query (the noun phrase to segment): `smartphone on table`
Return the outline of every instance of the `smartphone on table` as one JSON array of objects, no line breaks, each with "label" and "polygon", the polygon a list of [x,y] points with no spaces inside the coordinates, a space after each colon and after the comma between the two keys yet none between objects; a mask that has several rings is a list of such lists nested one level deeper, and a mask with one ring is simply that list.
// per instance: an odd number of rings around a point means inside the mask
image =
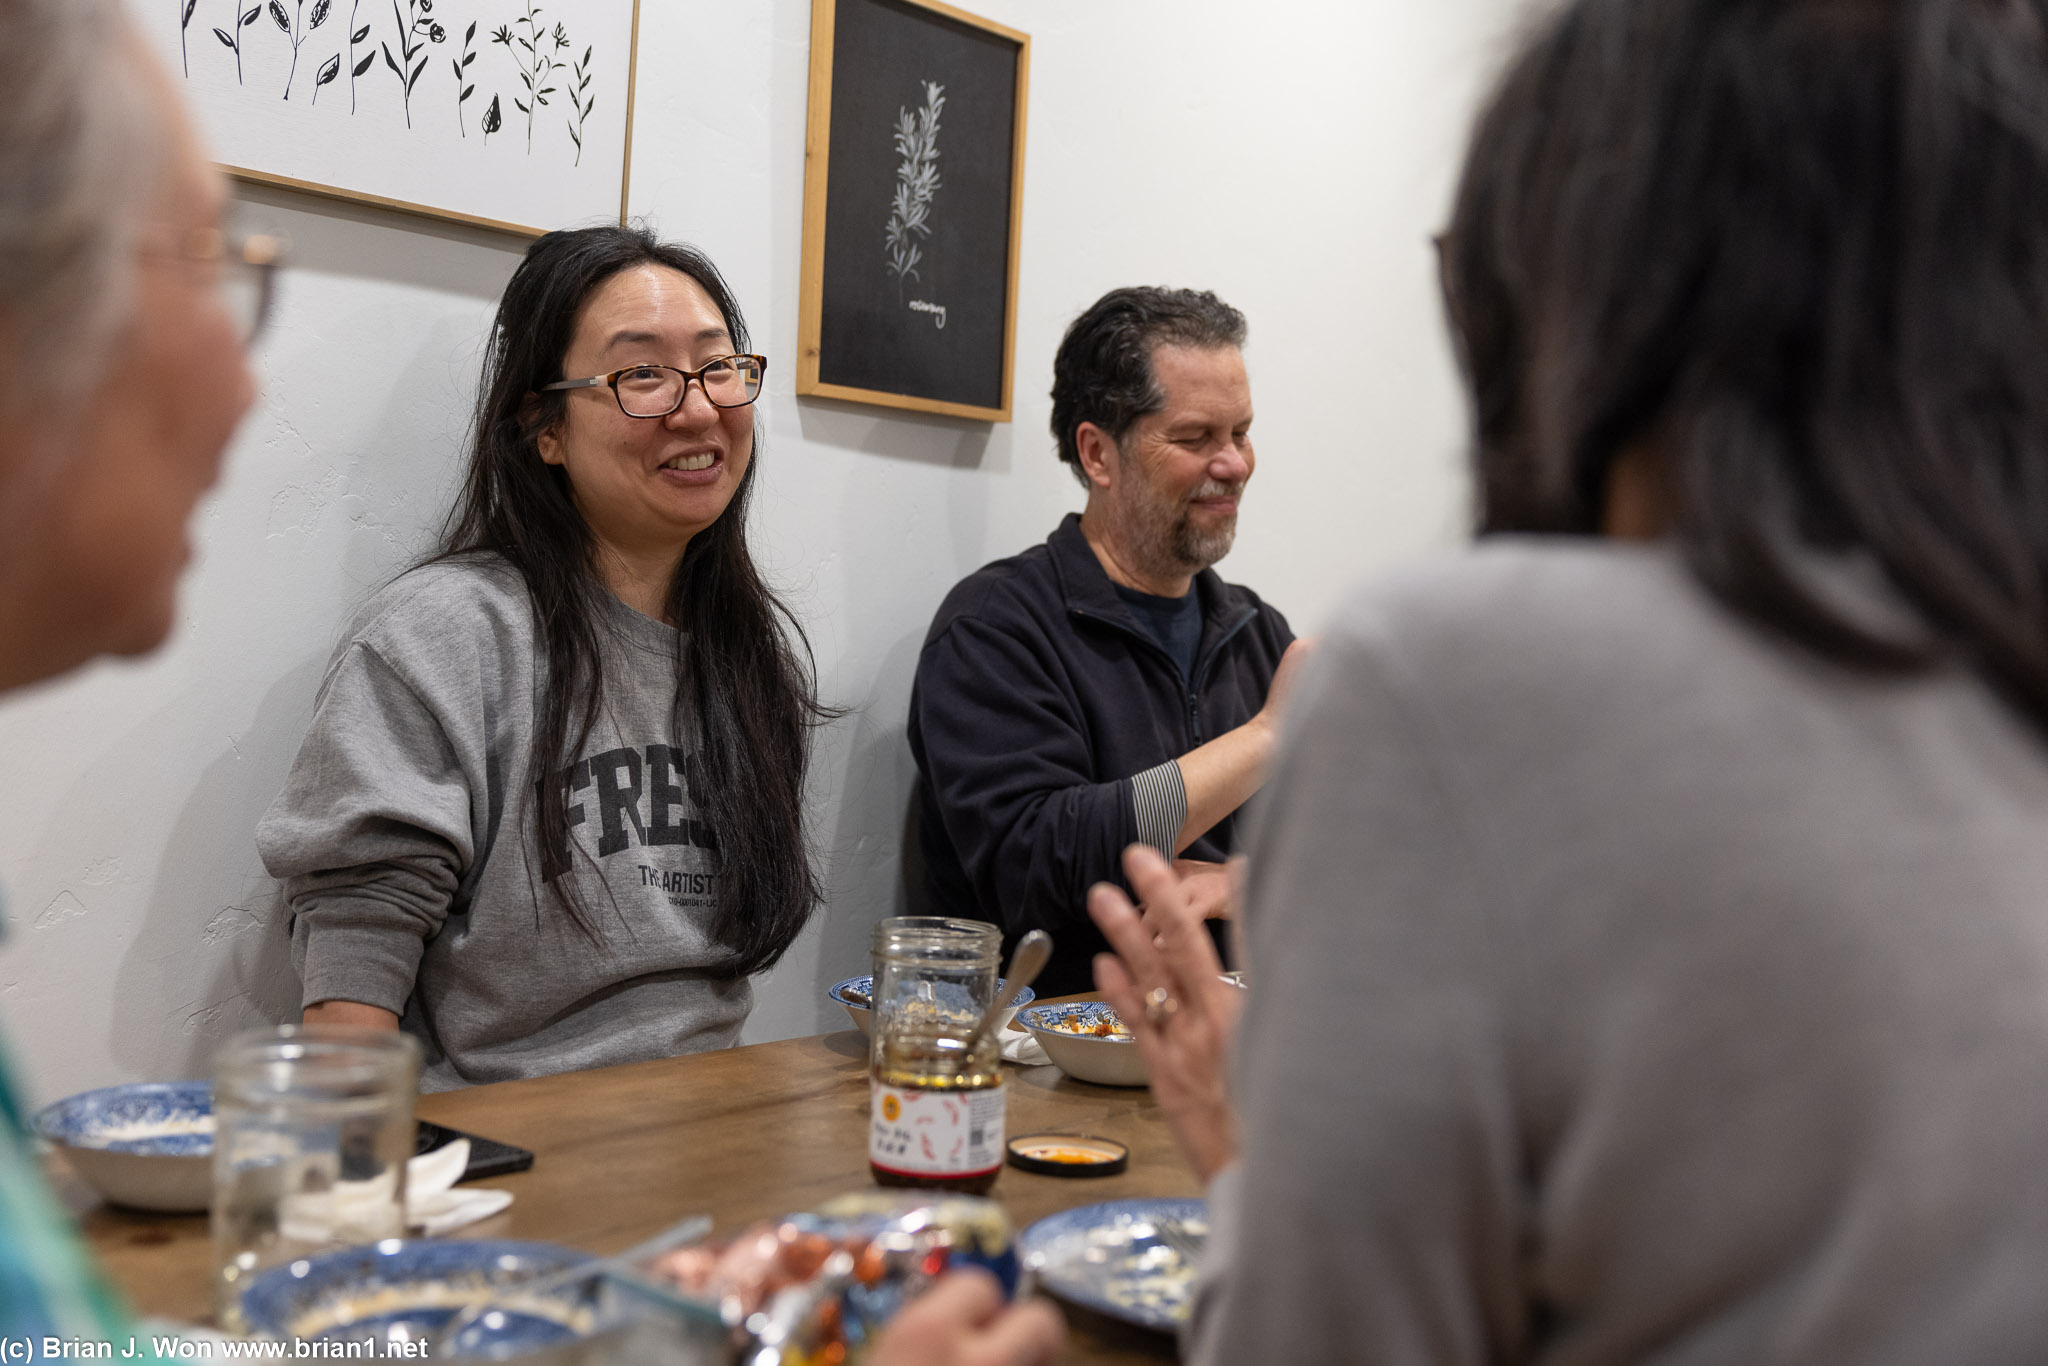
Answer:
[{"label": "smartphone on table", "polygon": [[438,1150],[458,1139],[468,1139],[470,1143],[469,1159],[458,1183],[501,1176],[530,1169],[534,1161],[534,1153],[525,1149],[422,1120],[418,1122],[415,1156]]}]

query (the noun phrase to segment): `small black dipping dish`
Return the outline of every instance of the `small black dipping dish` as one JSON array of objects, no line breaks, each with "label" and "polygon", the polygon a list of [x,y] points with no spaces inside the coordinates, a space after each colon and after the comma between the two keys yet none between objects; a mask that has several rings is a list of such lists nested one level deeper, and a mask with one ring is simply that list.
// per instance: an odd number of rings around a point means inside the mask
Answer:
[{"label": "small black dipping dish", "polygon": [[1087,1135],[1051,1133],[1038,1133],[1013,1137],[1006,1145],[1009,1164],[1027,1172],[1070,1178],[1088,1178],[1115,1175],[1126,1170],[1129,1158],[1129,1148],[1115,1141]]}]

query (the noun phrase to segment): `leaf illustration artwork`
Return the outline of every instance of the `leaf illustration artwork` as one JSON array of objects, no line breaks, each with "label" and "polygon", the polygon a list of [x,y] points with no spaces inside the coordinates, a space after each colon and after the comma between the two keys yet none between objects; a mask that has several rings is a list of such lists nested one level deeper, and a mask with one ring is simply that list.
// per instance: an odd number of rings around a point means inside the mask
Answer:
[{"label": "leaf illustration artwork", "polygon": [[189,51],[187,45],[187,34],[199,0],[182,0],[180,35],[184,75],[189,79]]},{"label": "leaf illustration artwork", "polygon": [[262,15],[263,9],[259,3],[239,15],[232,34],[218,27],[214,28],[213,32],[220,42],[235,53],[237,64],[237,81],[239,86],[243,81],[243,45],[244,31]]},{"label": "leaf illustration artwork", "polygon": [[544,32],[539,17],[543,7],[526,0],[526,12],[507,26],[502,26],[493,33],[490,42],[506,47],[513,60],[528,97],[524,101],[515,96],[515,107],[527,115],[527,146],[531,154],[533,117],[537,108],[548,105],[548,96],[557,93],[557,87],[547,84],[563,66],[556,54],[572,45],[565,26],[558,21],[551,34]]},{"label": "leaf illustration artwork", "polygon": [[466,138],[466,128],[463,124],[462,105],[475,94],[475,86],[468,81],[467,69],[475,60],[477,55],[473,50],[473,41],[479,24],[473,20],[469,25],[464,37],[462,57],[451,60],[457,91],[456,101],[458,117],[458,125],[463,137]]},{"label": "leaf illustration artwork", "polygon": [[500,97],[495,93],[485,112],[481,129],[486,137],[501,130],[502,124],[502,113]]},{"label": "leaf illustration artwork", "polygon": [[371,28],[370,24],[356,25],[357,9],[361,0],[351,0],[350,31],[348,42],[348,51],[351,79],[351,116],[356,111],[356,80],[374,65],[377,53],[374,48],[358,61],[355,56],[355,50],[369,35]]},{"label": "leaf illustration artwork", "polygon": [[591,60],[594,49],[588,45],[582,59],[573,65],[570,92],[576,116],[568,121],[569,132],[577,150],[575,165],[579,166],[584,146],[583,127],[595,105],[595,95],[589,92],[591,81]]},{"label": "leaf illustration artwork", "polygon": [[393,0],[393,10],[399,36],[401,61],[394,57],[389,42],[380,45],[387,65],[400,80],[408,130],[412,127],[410,115],[410,95],[429,63],[425,50],[429,43],[437,44],[446,41],[446,32],[442,25],[432,19],[433,0],[406,0],[406,8],[402,11],[398,0]]},{"label": "leaf illustration artwork", "polygon": [[341,63],[341,55],[336,52],[317,72],[313,101],[316,106],[320,88],[338,79]]},{"label": "leaf illustration artwork", "polygon": [[[286,13],[280,0],[270,0],[270,14],[284,31],[292,44],[292,61],[283,98],[289,100],[296,72],[299,51],[309,33],[323,25],[330,13],[332,0],[315,0],[309,19],[306,12],[306,0],[296,0],[296,25]],[[318,87],[334,77],[328,76],[316,81],[314,98],[317,102]],[[338,55],[334,63],[336,75],[339,69]]]},{"label": "leaf illustration artwork", "polygon": [[899,295],[905,278],[921,279],[917,267],[924,255],[916,239],[930,236],[930,217],[933,201],[941,183],[937,164],[939,119],[945,103],[944,85],[924,80],[925,103],[915,114],[900,106],[894,134],[895,149],[900,160],[891,214],[885,229],[885,257],[888,270],[896,277]]}]

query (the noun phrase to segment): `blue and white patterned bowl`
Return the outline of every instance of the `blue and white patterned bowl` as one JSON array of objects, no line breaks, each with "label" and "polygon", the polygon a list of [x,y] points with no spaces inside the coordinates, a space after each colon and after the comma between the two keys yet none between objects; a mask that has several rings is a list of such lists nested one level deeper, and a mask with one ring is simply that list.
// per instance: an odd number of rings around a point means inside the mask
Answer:
[{"label": "blue and white patterned bowl", "polygon": [[272,1338],[347,1343],[433,1342],[465,1306],[488,1294],[495,1306],[463,1332],[460,1356],[517,1357],[584,1339],[608,1327],[592,1278],[574,1278],[554,1291],[522,1300],[519,1285],[591,1260],[590,1254],[557,1244],[507,1240],[392,1240],[328,1253],[276,1267],[256,1277],[242,1294],[240,1314],[249,1331]]},{"label": "blue and white patterned bowl", "polygon": [[[846,994],[849,988],[860,993],[863,998],[871,998],[873,986],[873,975],[862,975],[845,979],[833,985],[828,991],[828,997],[843,1007],[858,1029],[866,1036],[871,1032],[873,1012],[871,1006],[848,998]],[[1017,1012],[1035,1000],[1035,992],[1027,986],[1020,990],[1017,1001],[1004,1014],[996,1025],[999,1030],[1006,1027]],[[997,985],[998,994],[1004,987],[1000,978]]]},{"label": "blue and white patterned bowl", "polygon": [[[1041,1287],[1068,1301],[1150,1329],[1175,1332],[1188,1318],[1197,1266],[1181,1247],[1206,1245],[1209,1224],[1206,1203],[1198,1199],[1131,1199],[1078,1207],[1049,1216],[1028,1227],[1019,1239],[1019,1253]],[[1177,1226],[1174,1246],[1160,1235],[1165,1224]]]},{"label": "blue and white patterned bowl", "polygon": [[1142,1054],[1128,1034],[1102,1036],[1056,1027],[1062,1023],[1091,1029],[1104,1015],[1115,1015],[1106,1001],[1092,1001],[1034,1006],[1019,1012],[1018,1020],[1032,1033],[1053,1063],[1074,1079],[1110,1086],[1147,1086],[1150,1078]]},{"label": "blue and white patterned bowl", "polygon": [[210,1083],[195,1081],[170,1083],[131,1083],[80,1093],[55,1102],[38,1113],[31,1124],[35,1133],[59,1148],[72,1168],[110,1203],[160,1212],[203,1212],[210,1203],[213,1136],[212,1093]]}]

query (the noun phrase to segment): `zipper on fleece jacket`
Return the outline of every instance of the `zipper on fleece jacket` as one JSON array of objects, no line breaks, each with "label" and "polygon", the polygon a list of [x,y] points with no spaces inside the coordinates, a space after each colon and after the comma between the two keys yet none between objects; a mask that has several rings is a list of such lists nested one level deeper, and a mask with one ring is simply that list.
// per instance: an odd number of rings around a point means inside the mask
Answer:
[{"label": "zipper on fleece jacket", "polygon": [[1256,608],[1245,608],[1235,620],[1225,628],[1208,651],[1198,658],[1189,677],[1182,678],[1178,665],[1159,643],[1149,635],[1120,621],[1093,613],[1079,607],[1068,607],[1073,617],[1103,625],[1144,645],[1165,662],[1183,693],[1191,749],[1205,743],[1198,710],[1201,687],[1226,645],[1257,617]]}]

